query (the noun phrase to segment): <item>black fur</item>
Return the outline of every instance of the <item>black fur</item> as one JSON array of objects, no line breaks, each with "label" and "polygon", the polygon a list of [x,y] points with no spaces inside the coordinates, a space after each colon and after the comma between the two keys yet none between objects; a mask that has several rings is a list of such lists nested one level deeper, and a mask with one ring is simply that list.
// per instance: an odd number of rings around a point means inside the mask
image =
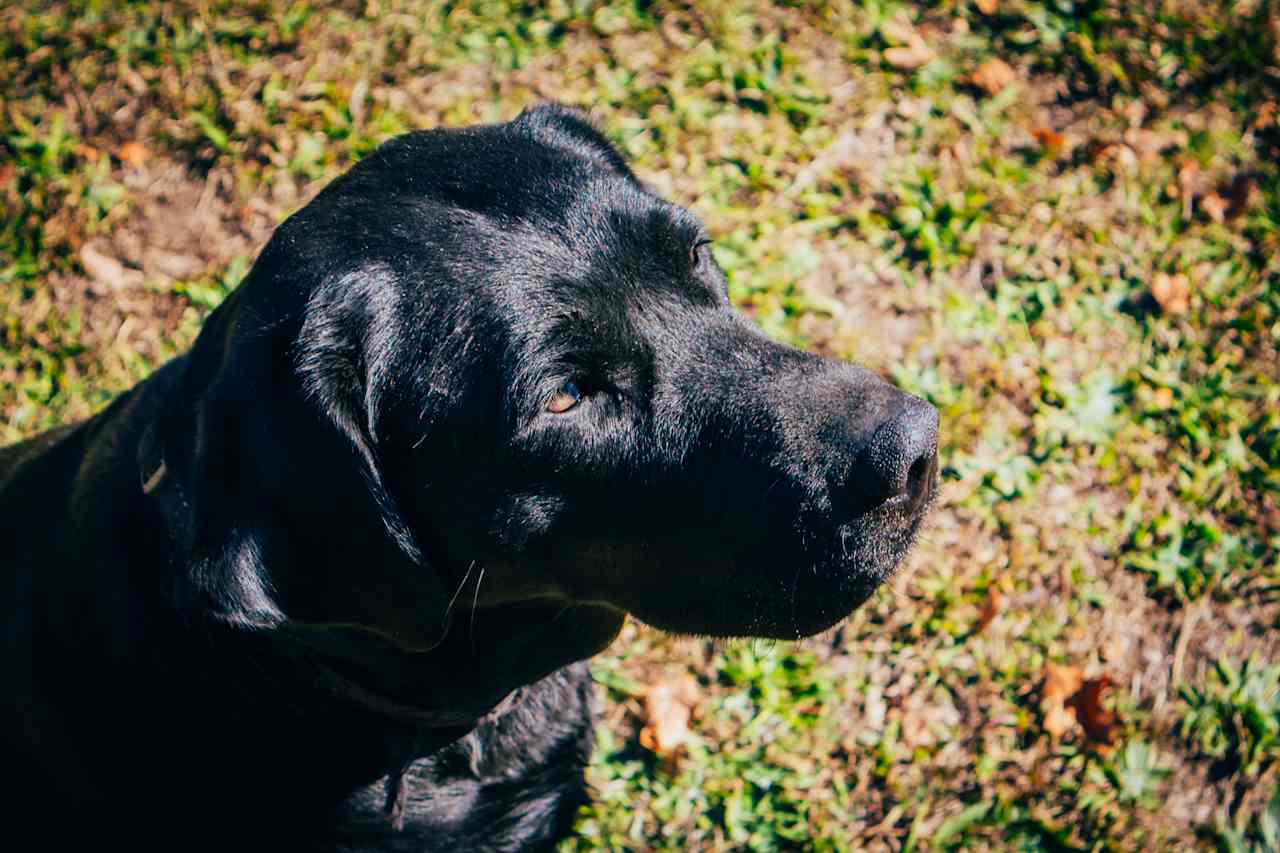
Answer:
[{"label": "black fur", "polygon": [[[194,347],[90,420],[0,451],[0,538],[6,544],[4,758],[10,833],[33,828],[63,847],[80,840],[123,841],[135,849],[344,850],[524,850],[547,846],[566,831],[580,802],[592,731],[591,688],[583,660],[609,644],[628,612],[671,632],[802,637],[832,625],[868,596],[908,549],[935,489],[936,412],[861,369],[775,344],[732,311],[700,222],[638,183],[621,156],[578,112],[544,105],[507,124],[412,134],[389,141],[280,226],[243,283],[209,319]],[[582,399],[563,413],[547,409],[550,399]]]}]

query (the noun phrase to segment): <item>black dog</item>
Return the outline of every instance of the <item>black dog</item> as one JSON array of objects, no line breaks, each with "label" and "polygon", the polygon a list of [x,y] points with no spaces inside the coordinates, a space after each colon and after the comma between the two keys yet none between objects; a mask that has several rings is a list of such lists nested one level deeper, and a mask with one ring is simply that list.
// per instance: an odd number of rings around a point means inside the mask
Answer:
[{"label": "black dog", "polygon": [[861,369],[775,344],[732,311],[703,226],[638,183],[617,151],[576,111],[540,106],[503,125],[411,134],[388,142],[280,226],[243,283],[209,319],[194,347],[90,420],[0,451],[0,540],[4,547],[6,825],[35,830],[54,849],[85,839],[121,839],[136,849],[507,850],[543,847],[565,833],[580,802],[592,731],[591,692],[583,660],[609,645],[628,612],[668,632],[793,638],[825,630],[865,600],[907,552],[935,489],[937,412]]}]

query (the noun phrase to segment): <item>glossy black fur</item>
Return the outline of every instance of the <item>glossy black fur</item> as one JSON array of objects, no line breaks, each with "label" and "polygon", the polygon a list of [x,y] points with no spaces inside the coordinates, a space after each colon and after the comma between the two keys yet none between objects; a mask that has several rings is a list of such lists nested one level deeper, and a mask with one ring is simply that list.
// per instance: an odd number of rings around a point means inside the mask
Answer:
[{"label": "glossy black fur", "polygon": [[[803,637],[834,624],[867,597],[908,550],[935,489],[936,412],[861,369],[773,343],[732,311],[700,222],[646,190],[607,141],[575,111],[539,106],[508,124],[412,134],[388,142],[281,225],[238,290],[210,317],[195,346],[90,420],[0,451],[0,539],[4,544],[4,773],[9,831],[36,830],[56,848],[89,841],[123,841],[135,849],[340,850],[518,850],[543,848],[566,831],[580,802],[592,731],[591,688],[583,660],[608,645],[628,612],[669,631],[727,636]],[[559,413],[547,407],[565,387],[582,393],[579,404]]]}]

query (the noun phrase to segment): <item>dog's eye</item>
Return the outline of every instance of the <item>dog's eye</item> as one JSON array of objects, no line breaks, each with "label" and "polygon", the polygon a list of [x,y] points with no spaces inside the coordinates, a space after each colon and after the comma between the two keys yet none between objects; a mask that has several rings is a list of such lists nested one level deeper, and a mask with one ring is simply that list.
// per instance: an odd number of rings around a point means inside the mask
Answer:
[{"label": "dog's eye", "polygon": [[546,406],[547,411],[557,414],[567,412],[578,404],[582,398],[582,394],[579,388],[574,382],[570,381],[563,384]]}]

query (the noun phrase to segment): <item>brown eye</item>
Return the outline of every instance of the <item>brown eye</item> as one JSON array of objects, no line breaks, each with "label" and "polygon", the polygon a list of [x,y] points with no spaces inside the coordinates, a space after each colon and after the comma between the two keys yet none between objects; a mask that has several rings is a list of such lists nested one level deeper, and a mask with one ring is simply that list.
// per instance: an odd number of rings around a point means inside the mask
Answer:
[{"label": "brown eye", "polygon": [[565,383],[561,387],[548,403],[546,407],[547,411],[557,414],[567,412],[578,404],[582,397],[581,391],[576,384],[570,381]]}]

